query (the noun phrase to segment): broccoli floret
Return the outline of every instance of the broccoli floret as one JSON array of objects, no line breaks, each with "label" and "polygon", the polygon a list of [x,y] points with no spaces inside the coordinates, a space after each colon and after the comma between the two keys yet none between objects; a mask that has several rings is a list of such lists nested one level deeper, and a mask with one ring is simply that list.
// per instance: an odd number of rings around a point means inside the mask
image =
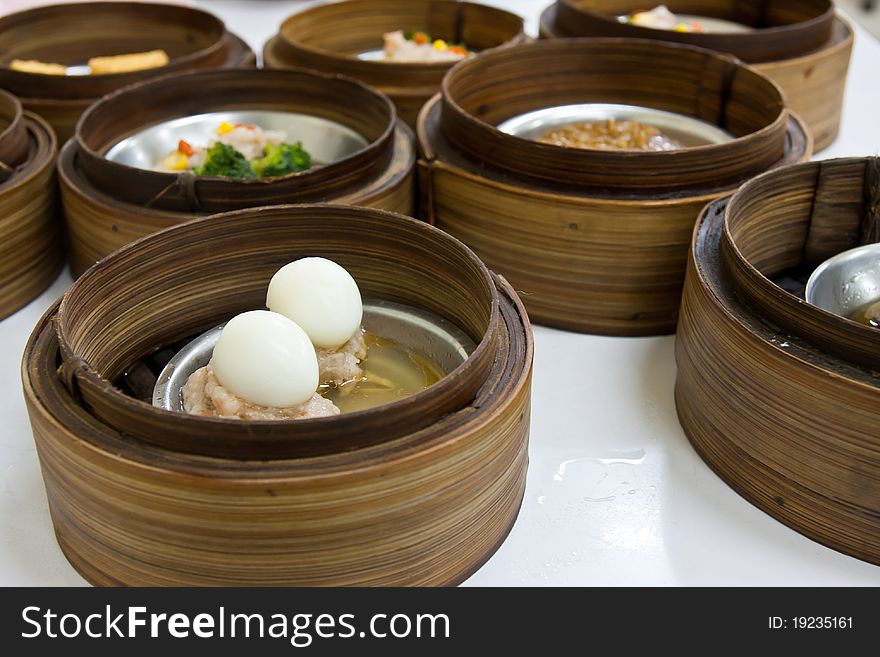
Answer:
[{"label": "broccoli floret", "polygon": [[243,154],[230,145],[220,142],[216,142],[207,149],[206,159],[203,165],[194,169],[196,175],[229,177],[236,178],[254,178],[258,176]]},{"label": "broccoli floret", "polygon": [[301,143],[299,142],[293,144],[267,145],[264,157],[251,160],[251,166],[258,177],[270,177],[281,176],[309,169],[311,165],[311,159],[309,153],[303,149]]}]

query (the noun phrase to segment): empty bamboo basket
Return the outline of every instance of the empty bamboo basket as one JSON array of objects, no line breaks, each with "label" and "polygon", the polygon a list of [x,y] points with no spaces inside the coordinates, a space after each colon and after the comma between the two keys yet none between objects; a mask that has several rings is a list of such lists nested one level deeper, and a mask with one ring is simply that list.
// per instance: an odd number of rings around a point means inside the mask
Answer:
[{"label": "empty bamboo basket", "polygon": [[[421,112],[418,133],[423,158],[420,164],[421,211],[428,220],[466,242],[494,269],[504,274],[523,296],[533,321],[571,330],[618,335],[647,335],[674,331],[689,240],[699,210],[709,201],[727,193],[759,171],[809,158],[812,144],[797,116],[787,114],[778,88],[765,77],[731,59],[696,48],[622,39],[549,40],[496,50],[456,67],[445,79],[442,98],[436,98]],[[667,152],[630,152],[564,148],[506,134],[495,127],[505,119],[542,107],[587,102],[624,103],[672,111],[725,126],[736,138],[724,143]]]},{"label": "empty bamboo basket", "polygon": [[690,33],[656,29],[618,22],[617,17],[645,7],[629,0],[560,0],[542,13],[540,30],[542,38],[597,37],[619,36],[655,39],[697,45],[732,54],[749,63],[776,82],[785,93],[789,107],[803,119],[813,134],[816,151],[824,149],[834,141],[838,133],[853,38],[852,30],[845,20],[834,14],[833,3],[828,0],[785,0],[737,2],[726,0],[686,0],[665,3],[672,11],[725,19],[753,27],[753,31],[742,33]]},{"label": "empty bamboo basket", "polygon": [[50,127],[39,117],[23,110],[19,101],[6,92],[0,91],[0,319],[4,318],[28,303],[45,289],[57,276],[63,264],[61,223],[56,212],[55,158],[58,144]]},{"label": "empty bamboo basket", "polygon": [[523,20],[514,14],[492,7],[458,0],[347,0],[315,6],[293,15],[283,23],[278,33],[264,47],[264,65],[273,68],[305,67],[328,73],[348,75],[376,87],[390,96],[396,105],[401,118],[414,128],[419,111],[425,102],[438,91],[442,77],[454,63],[404,63],[362,59],[358,54],[383,48],[383,34],[399,30],[418,29],[451,43],[463,43],[472,50],[477,51],[524,41]]},{"label": "empty bamboo basket", "polygon": [[[156,79],[123,89],[102,99],[83,114],[75,138],[62,149],[58,165],[73,273],[78,275],[97,260],[134,239],[194,217],[241,208],[296,202],[327,202],[368,206],[411,214],[413,206],[413,173],[415,153],[411,131],[397,120],[394,106],[385,96],[356,81],[299,70],[193,71]],[[105,155],[115,143],[150,126],[180,117],[211,112],[252,109],[282,111],[318,117],[346,127],[364,138],[366,146],[337,161],[277,178],[244,180],[148,170],[108,159]]]},{"label": "empty bamboo basket", "polygon": [[[206,12],[183,6],[154,3],[130,2],[120,3],[88,2],[51,5],[14,13],[0,18],[0,86],[21,98],[25,108],[39,114],[51,124],[61,144],[71,136],[78,117],[89,105],[102,96],[130,84],[171,72],[197,68],[255,66],[255,57],[243,41],[227,31],[221,20]],[[150,51],[164,49],[169,57],[169,63],[161,67],[125,73],[93,75],[49,75],[26,72],[10,68],[11,60],[35,60],[69,66],[84,65],[91,57]]]},{"label": "empty bamboo basket", "polygon": [[[444,585],[460,583],[499,547],[516,517],[525,486],[533,341],[525,312],[510,285],[490,272],[462,243],[419,221],[373,209],[298,205],[243,210],[177,226],[127,246],[90,269],[42,319],[27,346],[21,374],[57,538],[69,561],[90,582],[101,585]],[[241,311],[263,306],[266,282],[280,265],[308,254],[332,258],[351,271],[365,297],[391,300],[432,311],[467,332],[478,346],[467,360],[432,387],[391,404],[330,418],[273,422],[233,421],[164,411],[128,396],[113,384],[131,364]]]},{"label": "empty bamboo basket", "polygon": [[684,431],[705,462],[746,499],[795,530],[827,546],[873,563],[880,563],[880,445],[877,428],[880,417],[880,381],[876,372],[880,332],[808,305],[802,298],[804,277],[823,259],[859,244],[877,222],[880,182],[878,161],[854,158],[804,164],[765,174],[748,183],[729,200],[717,201],[706,208],[694,234],[676,343],[676,404]]}]

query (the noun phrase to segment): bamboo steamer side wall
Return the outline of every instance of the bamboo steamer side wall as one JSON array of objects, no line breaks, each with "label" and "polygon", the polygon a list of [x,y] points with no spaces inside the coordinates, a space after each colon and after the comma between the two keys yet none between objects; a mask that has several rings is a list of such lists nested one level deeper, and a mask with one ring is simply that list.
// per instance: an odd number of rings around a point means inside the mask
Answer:
[{"label": "bamboo steamer side wall", "polygon": [[[67,557],[86,579],[97,585],[331,585],[453,585],[469,574],[472,562],[485,560],[496,548],[514,520],[524,489],[527,457],[528,395],[525,386],[504,411],[521,422],[492,432],[467,434],[460,442],[408,460],[395,471],[342,472],[327,475],[323,483],[297,478],[231,479],[150,469],[88,445],[33,411],[31,415],[57,538]],[[440,477],[449,472],[436,494],[425,496],[426,477]],[[469,462],[462,471],[461,454],[470,451]],[[368,527],[361,522],[364,512],[372,514]],[[162,497],[162,509],[154,509],[156,494]],[[465,499],[480,501],[462,510]],[[101,534],[101,541],[87,538],[90,533]],[[215,564],[217,551],[224,561]]]},{"label": "bamboo steamer side wall", "polygon": [[62,232],[56,199],[57,189],[54,162],[57,150],[55,139],[50,127],[35,115],[24,113],[25,121],[32,144],[29,162],[23,164],[16,175],[0,187],[0,320],[28,303],[52,283],[63,266]]},{"label": "bamboo steamer side wall", "polygon": [[492,270],[501,271],[523,298],[533,321],[566,329],[618,335],[644,335],[674,332],[687,251],[695,217],[711,196],[652,202],[622,202],[609,199],[542,194],[482,178],[435,162],[431,170],[432,215],[437,226],[462,240],[476,251]]},{"label": "bamboo steamer side wall", "polygon": [[803,118],[813,134],[816,153],[829,146],[837,136],[842,113],[848,69],[854,40],[852,30],[844,20],[838,17],[835,26],[835,35],[828,47],[815,53],[793,59],[755,64],[755,68],[769,77],[783,89],[789,107]]}]

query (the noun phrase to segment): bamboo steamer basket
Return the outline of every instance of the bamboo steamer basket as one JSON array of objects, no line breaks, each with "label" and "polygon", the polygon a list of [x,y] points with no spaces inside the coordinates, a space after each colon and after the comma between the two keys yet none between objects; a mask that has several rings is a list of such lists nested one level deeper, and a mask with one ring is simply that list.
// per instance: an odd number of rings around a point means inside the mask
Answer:
[{"label": "bamboo steamer basket", "polygon": [[[418,134],[423,157],[420,163],[421,213],[430,221],[466,242],[495,270],[503,273],[523,296],[533,321],[570,330],[616,335],[648,335],[675,331],[689,239],[697,216],[708,201],[728,193],[755,172],[756,162],[765,169],[810,158],[811,142],[798,118],[785,112],[778,87],[764,77],[726,57],[690,47],[635,40],[587,39],[547,41],[493,51],[453,69],[444,83],[445,99],[435,98],[421,113]],[[664,157],[673,153],[629,153],[568,149],[536,143],[504,134],[492,127],[505,119],[539,106],[583,102],[627,102],[687,113],[720,111],[718,99],[725,96],[731,108],[740,93],[745,105],[727,114],[747,140],[698,148],[679,165]],[[711,72],[715,66],[721,80],[737,78],[728,93],[712,92]],[[662,176],[679,166],[697,181],[688,187],[681,176]],[[639,67],[652,78],[645,85],[633,83]],[[492,83],[476,83],[488,67],[495,71]]]},{"label": "bamboo steamer basket", "polygon": [[[227,31],[221,20],[209,13],[180,5],[133,2],[89,2],[51,5],[19,12],[0,18],[0,86],[18,96],[26,108],[41,115],[50,123],[62,142],[71,136],[78,117],[92,103],[103,95],[131,84],[167,73],[195,68],[254,66],[256,59],[243,41]],[[75,64],[85,63],[90,57],[148,51],[162,48],[169,54],[169,64],[159,68],[117,74],[57,76],[28,73],[11,69],[8,64],[15,58]]]},{"label": "bamboo steamer basket", "polygon": [[398,30],[416,28],[452,43],[464,43],[476,51],[526,41],[522,18],[500,9],[475,3],[456,0],[346,0],[316,6],[294,14],[281,25],[279,33],[264,45],[263,60],[266,67],[277,68],[302,67],[354,77],[383,91],[395,102],[401,118],[414,128],[419,111],[426,101],[438,91],[443,76],[455,63],[400,63],[360,59],[357,54],[382,47],[383,34]]},{"label": "bamboo steamer basket", "polygon": [[[876,224],[878,196],[877,162],[854,158],[804,164],[763,175],[743,187],[730,201],[720,200],[707,207],[694,234],[676,344],[676,403],[682,427],[702,459],[743,497],[793,529],[829,547],[870,562],[880,563],[880,446],[877,429],[880,412],[880,380],[848,320],[817,310],[781,287],[800,293],[796,284],[804,272],[826,256],[858,244],[865,231],[859,225]],[[744,279],[730,239],[765,278],[764,286]],[[874,335],[874,360],[879,339]],[[784,324],[776,322],[788,313]]]},{"label": "bamboo steamer basket", "polygon": [[[623,0],[561,0],[546,9],[541,17],[540,32],[544,39],[592,36],[628,36],[700,44],[721,52],[729,52],[749,63],[776,82],[784,91],[789,107],[803,118],[813,135],[816,152],[832,144],[838,133],[847,75],[853,42],[853,31],[844,19],[827,8],[825,0],[760,2],[731,2],[724,0],[703,0],[665,3],[674,11],[716,16],[746,23],[770,25],[751,34],[691,34],[620,24],[613,17],[642,7]],[[775,56],[765,48],[754,48],[755,39],[774,46]],[[751,16],[766,10],[766,19],[760,23]],[[817,43],[817,38],[823,35],[824,39]]]},{"label": "bamboo steamer basket", "polygon": [[[461,582],[485,561],[502,542],[516,517],[525,486],[533,341],[526,314],[512,288],[492,273],[461,243],[420,221],[364,208],[299,205],[244,210],[170,228],[119,250],[87,272],[38,324],[23,356],[23,385],[59,544],[74,567],[90,582],[100,585],[443,585]],[[128,364],[231,315],[263,304],[266,282],[279,265],[306,254],[333,257],[351,271],[365,295],[407,303],[441,314],[468,332],[478,345],[471,357],[432,388],[384,407],[335,417],[289,422],[243,422],[188,416],[155,408],[126,396],[112,385]],[[418,422],[400,421],[421,409]]]},{"label": "bamboo steamer basket", "polygon": [[[413,208],[413,172],[416,158],[412,134],[396,117],[394,107],[386,97],[353,80],[299,70],[269,71],[240,70],[191,72],[155,79],[120,91],[101,100],[84,115],[78,127],[77,136],[62,149],[58,165],[63,205],[68,229],[70,266],[76,276],[97,260],[130,241],[160,229],[213,212],[263,205],[297,202],[326,202],[370,206],[411,215]],[[301,112],[332,120],[355,130],[369,140],[367,146],[343,160],[308,171],[269,180],[237,180],[150,171],[110,161],[103,156],[113,143],[150,125],[187,114],[248,108]],[[176,103],[155,103],[149,99],[177,97]]]},{"label": "bamboo steamer basket", "polygon": [[[63,264],[61,223],[56,212],[56,189],[54,165],[58,145],[51,129],[40,117],[23,111],[17,100],[5,92],[0,92],[0,152],[6,153],[10,160],[0,161],[0,261],[0,319],[5,318],[34,299],[56,278]],[[24,152],[20,153],[20,135],[24,136]]]}]

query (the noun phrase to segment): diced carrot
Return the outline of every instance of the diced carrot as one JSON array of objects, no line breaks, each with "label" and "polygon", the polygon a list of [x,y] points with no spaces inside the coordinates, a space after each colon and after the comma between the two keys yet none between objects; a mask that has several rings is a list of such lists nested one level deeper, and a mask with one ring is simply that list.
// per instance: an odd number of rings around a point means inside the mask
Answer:
[{"label": "diced carrot", "polygon": [[194,150],[192,146],[186,141],[181,139],[178,144],[178,151],[186,156],[190,156],[194,154]]},{"label": "diced carrot", "polygon": [[417,44],[427,44],[430,39],[428,35],[422,32],[416,32],[413,36],[413,42]]}]

